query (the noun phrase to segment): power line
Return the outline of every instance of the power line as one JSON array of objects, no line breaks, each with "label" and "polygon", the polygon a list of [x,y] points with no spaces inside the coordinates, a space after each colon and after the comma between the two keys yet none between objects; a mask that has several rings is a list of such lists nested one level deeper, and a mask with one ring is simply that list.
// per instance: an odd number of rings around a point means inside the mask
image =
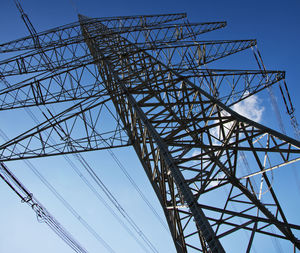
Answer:
[{"label": "power line", "polygon": [[[15,3],[21,14],[23,20],[32,37],[39,52],[43,60],[47,65],[49,69],[49,70],[53,69],[53,66],[51,62],[45,53],[42,49],[40,45],[39,40],[36,35],[37,35],[37,33],[26,13],[23,10],[18,0],[15,0]],[[157,252],[154,246],[153,245],[138,227],[128,215],[122,207],[123,213],[124,213],[127,220],[151,249],[154,249],[155,252]],[[120,211],[120,205],[117,201],[115,197],[108,191],[108,189],[99,178],[97,176],[98,182],[101,182],[101,188],[106,195],[109,196],[109,200],[114,200],[113,202],[119,211]],[[95,179],[96,174],[94,172],[89,165],[84,159],[82,156],[76,156],[81,158],[80,162],[81,161],[84,161],[84,165],[88,166],[90,172],[93,172],[94,177],[91,177]],[[31,117],[36,119],[30,110],[29,108],[28,110],[26,110],[31,116]]]},{"label": "power line", "polygon": [[[127,226],[117,215],[104,199],[101,196],[98,192],[86,178],[80,171],[77,167],[71,160],[70,158],[65,155],[63,155],[64,159],[68,162],[71,167],[78,175],[81,179],[107,209],[116,219],[127,232],[128,234],[134,238],[134,239],[146,253],[148,251],[144,246],[132,232]],[[25,107],[25,110],[34,121],[37,124],[39,124],[39,121],[29,108]],[[105,242],[102,237],[96,236],[99,240],[104,242],[104,248],[108,247],[109,251],[111,248],[108,243]],[[9,140],[6,134],[0,129],[0,133],[5,140]],[[52,192],[52,187],[43,180],[42,181],[48,189]],[[10,85],[3,77],[1,78],[5,85],[9,87]],[[54,139],[50,137],[50,141],[55,144],[56,143]],[[36,173],[38,177],[43,176],[39,173]],[[33,173],[38,172],[36,169],[33,169]],[[71,207],[70,210],[72,214],[74,209]],[[29,166],[29,167],[32,171],[33,166]],[[83,226],[91,227],[87,224]],[[79,215],[75,215],[76,219],[78,216],[81,217]],[[56,195],[55,190],[53,192],[55,196]],[[29,164],[31,162],[25,161]],[[87,222],[81,221],[85,224]],[[66,208],[69,209],[67,204]],[[64,205],[64,201],[62,201],[63,205]],[[94,232],[91,233],[94,234]]]},{"label": "power line", "polygon": [[[24,160],[24,162],[30,169],[41,181],[54,195],[77,220],[95,237],[97,241],[101,243],[106,249],[109,252],[113,253],[115,252],[107,242],[95,231],[85,219],[81,216],[80,215],[64,197],[59,193],[57,191],[49,182],[36,168],[30,161],[26,160]],[[2,138],[7,142],[8,138],[6,134],[0,128],[0,134]]]},{"label": "power line", "polygon": [[[151,204],[138,186],[128,172],[125,167],[122,163],[117,157],[112,150],[107,147],[111,146],[109,144],[100,134],[101,141],[102,140],[104,145],[108,148],[107,150],[108,154],[109,153],[116,163],[126,177],[137,192],[140,196],[141,198],[146,204],[155,216],[157,219],[165,229],[165,230],[169,232],[168,228],[165,223],[164,221]],[[109,109],[105,103],[104,105],[112,116],[114,117],[113,113]]]},{"label": "power line", "polygon": [[[125,219],[138,235],[146,244],[152,252],[158,252],[154,245],[150,241],[147,237],[139,227],[128,214],[125,210],[120,204],[111,192],[109,191],[107,186],[103,183],[89,164],[83,157],[81,154],[74,153],[73,156],[77,158],[80,163],[82,164],[85,169],[95,182],[100,188],[107,197]],[[70,163],[71,159],[67,159],[67,160],[76,173],[77,173],[86,185],[95,193],[98,198],[115,218],[116,216],[115,212],[112,212],[112,208],[108,208],[108,204],[104,200],[97,192],[97,191],[91,184],[83,175],[77,167],[72,163]],[[137,243],[142,247],[144,251],[149,252],[139,241],[136,236],[133,236]],[[124,228],[124,224],[127,228],[126,231],[128,232],[130,230],[123,221],[121,224]],[[38,124],[38,120],[32,113],[32,116]],[[50,138],[50,141],[55,144],[56,143],[54,139]],[[65,136],[67,140],[70,137]],[[70,146],[71,149],[74,149],[73,146]],[[45,114],[44,115],[48,121],[48,119]],[[117,218],[118,222],[121,221]],[[132,237],[133,234],[129,233]],[[52,116],[51,112],[48,110],[51,115]],[[68,157],[65,154],[64,157]]]},{"label": "power line", "polygon": [[65,228],[57,221],[37,199],[33,197],[32,193],[30,193],[16,177],[1,161],[0,166],[0,176],[5,183],[21,198],[22,202],[27,203],[35,212],[39,221],[46,223],[51,229],[77,253],[88,253],[79,243],[79,242],[74,239],[71,234],[67,232]]},{"label": "power line", "polygon": [[128,214],[118,201],[94,171],[86,161],[80,154],[75,153],[75,155],[86,170],[96,183],[101,189],[111,202],[121,214],[130,225],[136,232],[144,242],[145,242],[152,252],[158,252],[154,245],[153,245],[147,237],[139,227],[134,221]]}]

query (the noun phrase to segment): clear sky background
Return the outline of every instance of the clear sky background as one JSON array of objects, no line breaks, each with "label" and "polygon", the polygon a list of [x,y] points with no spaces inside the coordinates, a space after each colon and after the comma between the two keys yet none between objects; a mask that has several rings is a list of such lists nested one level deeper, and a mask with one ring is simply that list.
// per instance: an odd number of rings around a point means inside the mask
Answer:
[{"label": "clear sky background", "polygon": [[[187,12],[190,22],[227,21],[229,25],[224,29],[204,35],[204,39],[256,39],[267,69],[276,70],[285,70],[287,83],[296,109],[296,115],[300,118],[300,89],[298,76],[300,69],[299,29],[300,21],[300,0],[277,1],[259,0],[249,1],[219,0],[215,1],[189,0],[182,1],[160,0],[145,1],[131,0],[124,1],[66,0],[39,1],[35,0],[20,0],[21,4],[38,32],[76,21],[77,17],[74,7],[83,15],[94,17]],[[117,252],[142,252],[141,248],[126,232],[80,180],[63,158],[52,158],[31,160],[41,173],[99,233],[112,247]],[[44,224],[38,223],[32,210],[20,201],[4,183],[0,182],[1,205],[0,210],[0,253],[73,252]],[[160,252],[175,252],[170,235],[158,221],[138,195],[107,152],[91,152],[84,155],[125,209]],[[91,252],[106,252],[102,246],[70,215],[24,163],[20,162],[11,162],[7,164],[41,203]],[[20,37],[27,36],[28,32],[13,2],[2,0],[0,11],[0,44]],[[156,198],[136,157],[130,149],[114,151],[117,156],[160,215],[163,216]],[[299,208],[299,192],[292,172],[279,174],[275,179],[278,184],[279,197],[287,207],[287,213],[294,223],[300,224],[298,212]],[[32,120],[21,110],[0,113],[0,128],[11,138],[33,126]],[[263,113],[258,121],[278,129],[274,116],[268,113],[270,109],[270,99],[261,95],[258,99],[259,108],[263,108]],[[240,58],[233,58],[224,61],[222,67],[233,68],[244,66]],[[292,135],[284,108],[281,108],[282,116],[288,128],[288,133]],[[266,252],[263,243],[257,252]],[[290,248],[283,248],[285,253]],[[0,60],[5,59],[0,54]],[[0,138],[0,143],[5,142]]]}]

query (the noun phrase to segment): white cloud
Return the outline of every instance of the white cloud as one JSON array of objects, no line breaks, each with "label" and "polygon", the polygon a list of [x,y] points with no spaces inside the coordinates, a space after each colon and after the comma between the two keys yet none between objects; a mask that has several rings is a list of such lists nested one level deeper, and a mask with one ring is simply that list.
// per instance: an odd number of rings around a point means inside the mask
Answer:
[{"label": "white cloud", "polygon": [[[263,113],[264,109],[265,108],[261,105],[260,100],[257,95],[253,95],[249,97],[232,106],[231,109],[240,114],[254,121],[259,122],[262,120]],[[220,131],[219,132],[220,128],[219,126],[213,127],[215,128],[210,129],[210,134],[217,138],[212,140],[214,145],[221,145],[221,140],[226,138],[226,136],[229,132],[232,127],[233,123],[234,122],[229,122],[225,124],[224,125],[224,131],[225,137]],[[193,158],[201,153],[200,149],[194,149],[192,154]],[[228,116],[229,114],[228,112],[224,111],[220,112],[224,116]],[[216,182],[212,181],[211,185],[217,184],[219,182]],[[209,158],[206,154],[202,159],[206,159]],[[197,160],[193,161],[194,166],[196,164]],[[215,120],[214,123],[218,123],[218,120]],[[223,177],[219,177],[220,180]],[[223,160],[222,156],[220,159]],[[249,94],[244,94],[247,95]],[[229,142],[231,141],[230,139]]]},{"label": "white cloud", "polygon": [[[231,109],[247,118],[248,118],[259,123],[262,119],[264,108],[261,104],[259,99],[257,95],[252,95],[244,100],[232,106]],[[226,138],[226,136],[229,132],[233,125],[233,122],[229,122],[224,124],[224,132],[225,136],[219,131],[221,127],[217,126],[211,129],[210,128],[210,133],[217,138],[212,140],[214,145],[222,145],[221,140]],[[209,187],[217,186],[220,182],[226,178],[224,173],[220,171],[217,175],[215,175],[214,180],[209,183]],[[192,155],[194,157],[201,154],[201,149],[194,149]],[[229,112],[223,111],[221,113],[222,116],[229,116]],[[220,157],[220,162],[225,162],[226,157]],[[191,165],[196,165],[197,161],[196,157]],[[209,159],[209,155],[205,155],[202,159]],[[219,120],[216,120],[212,123],[217,123]],[[244,94],[247,95],[249,94]]]},{"label": "white cloud", "polygon": [[[249,97],[232,106],[231,109],[245,117],[250,119],[256,122],[260,122],[263,114],[264,108],[260,103],[258,96],[254,95],[253,95]],[[224,128],[225,136],[220,136],[220,134],[219,127],[214,127],[216,128],[211,129],[211,133],[218,139],[224,139],[226,135],[227,135],[233,124],[233,122],[229,122],[225,124],[224,123]],[[224,116],[230,115],[229,114],[229,113],[225,111],[223,111],[220,113]],[[218,143],[218,141],[214,139],[214,144]],[[244,96],[248,95],[246,92]],[[218,122],[216,119],[215,123]]]},{"label": "white cloud", "polygon": [[232,106],[232,109],[238,113],[256,122],[260,122],[261,121],[264,109],[263,105],[262,107],[261,105],[258,96],[254,95],[253,95],[249,97]]}]

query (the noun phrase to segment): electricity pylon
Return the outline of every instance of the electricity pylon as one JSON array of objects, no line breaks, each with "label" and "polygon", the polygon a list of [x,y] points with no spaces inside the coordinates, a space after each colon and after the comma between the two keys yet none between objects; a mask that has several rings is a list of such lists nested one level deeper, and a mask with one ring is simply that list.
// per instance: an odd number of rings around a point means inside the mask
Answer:
[{"label": "electricity pylon", "polygon": [[[269,174],[273,169],[288,165],[300,159],[300,143],[295,140],[240,115],[231,109],[233,105],[263,90],[284,79],[285,73],[281,71],[207,69],[206,64],[255,46],[256,40],[241,40],[199,41],[201,34],[225,27],[226,22],[188,23],[185,14],[167,14],[90,19],[80,14],[78,22],[63,26],[0,45],[0,53],[22,52],[18,55],[0,62],[1,77],[5,86],[0,89],[0,109],[5,110],[72,101],[76,101],[72,106],[57,114],[49,111],[43,114],[47,120],[0,146],[0,161],[7,161],[129,146],[133,147],[162,206],[177,252],[224,252],[223,238],[245,230],[249,238],[243,242],[245,251],[250,252],[255,239],[261,235],[290,241],[299,250],[300,244],[294,233],[300,226],[288,222],[276,196]],[[4,79],[17,75],[24,80],[10,85]],[[246,173],[241,160],[252,168]],[[113,120],[109,126],[106,119],[110,116]],[[53,144],[50,139],[56,139],[57,143]]]}]

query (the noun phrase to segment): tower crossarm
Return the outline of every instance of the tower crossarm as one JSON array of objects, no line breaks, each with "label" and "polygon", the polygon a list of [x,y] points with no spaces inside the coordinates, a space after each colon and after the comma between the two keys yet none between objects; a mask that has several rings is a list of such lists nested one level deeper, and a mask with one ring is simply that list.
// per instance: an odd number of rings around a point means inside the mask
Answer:
[{"label": "tower crossarm", "polygon": [[[159,33],[160,41],[175,41],[193,37],[203,33],[226,27],[226,22],[189,23],[183,22],[179,23],[175,21],[182,19],[183,15],[177,15],[168,17],[167,15],[162,15],[162,19],[159,14],[158,16],[140,17],[140,16],[128,18],[105,19],[88,19],[81,22],[94,23],[101,21],[111,28],[108,35],[120,33],[125,37],[133,39],[136,42],[140,41],[145,36],[152,39],[157,38]],[[82,36],[79,22],[67,25],[42,32],[35,35],[34,40],[31,36],[26,37],[2,44],[0,44],[0,53],[5,53],[26,50],[33,50],[39,47],[47,48],[56,46],[57,47],[81,42],[85,39]],[[193,35],[189,32],[193,30]],[[40,41],[37,46],[36,41]],[[174,22],[171,24],[167,24],[170,22]]]},{"label": "tower crossarm", "polygon": [[[2,75],[7,76],[20,75],[50,71],[53,72],[57,70],[65,69],[90,63],[92,59],[87,51],[87,49],[84,44],[80,43],[70,45],[61,47],[52,47],[42,51],[42,53],[38,50],[28,53],[22,54],[6,60],[0,61],[0,70]],[[47,64],[51,61],[51,65]]]},{"label": "tower crossarm", "polygon": [[[109,100],[109,96],[99,96],[88,98],[80,102],[60,113],[53,116],[49,110],[48,115],[44,114],[46,120],[42,123],[13,139],[0,146],[1,157],[1,161],[15,160],[73,153],[129,146],[130,143],[119,118],[108,108],[106,104]],[[115,123],[107,126],[106,121]]]},{"label": "tower crossarm", "polygon": [[[151,25],[155,25],[162,24],[186,18],[186,13],[176,13],[174,14],[167,14],[151,15],[139,16],[141,15],[133,16],[100,18],[96,19],[90,19],[82,22],[88,22],[92,23],[101,21],[112,27],[119,28],[126,26]],[[54,28],[37,34],[36,37],[40,42],[40,45],[45,48],[47,46],[53,46],[58,44],[63,41],[66,42],[71,43],[75,41],[78,42],[78,39],[82,38],[81,34],[80,25],[79,21],[73,23]],[[6,43],[0,44],[0,53],[12,52],[26,50],[31,50],[37,47],[31,35],[26,37],[22,38],[12,41]]]},{"label": "tower crossarm", "polygon": [[[55,73],[48,72],[39,74],[31,78],[12,85],[8,84],[6,87],[0,90],[0,110],[4,110],[63,102],[68,101],[84,99],[88,97],[108,95],[103,85],[103,82],[94,64],[94,59],[90,64],[84,63],[79,64],[73,67],[55,71]],[[210,94],[218,99],[228,106],[235,104],[249,97],[278,82],[284,78],[285,73],[280,71],[259,71],[247,70],[249,71],[232,70],[202,69],[198,71],[189,69],[181,69],[173,67],[176,71]]]},{"label": "tower crossarm", "polygon": [[93,63],[87,64],[79,64],[76,67],[59,70],[54,73],[39,74],[31,78],[12,85],[5,81],[7,87],[0,90],[0,110],[4,110],[34,106],[43,105],[69,101],[82,100],[87,98],[96,96],[100,98],[108,94],[103,85],[101,78]]},{"label": "tower crossarm", "polygon": [[191,68],[185,72],[179,69],[176,72],[188,78],[192,82],[212,96],[216,98],[226,105],[231,106],[261,91],[270,86],[279,82],[285,78],[285,71],[278,71],[244,70],[231,70],[209,69],[196,70]]},{"label": "tower crossarm", "polygon": [[149,40],[149,41],[142,43],[122,44],[117,41],[119,47],[122,47],[122,54],[125,54],[129,56],[136,54],[138,50],[146,51],[158,60],[169,66],[177,68],[191,70],[191,68],[198,68],[194,72],[201,71],[202,66],[217,60],[250,48],[256,44],[256,40],[225,40],[217,41],[219,40],[211,41],[187,41],[165,42],[162,43]]},{"label": "tower crossarm", "polygon": [[[125,47],[121,50],[127,54],[135,54],[137,50],[143,50],[147,51],[163,62],[176,66],[189,69],[191,65],[194,66],[200,66],[249,48],[256,44],[256,40],[232,40],[228,41],[202,41],[184,42],[180,41],[174,42],[158,42],[152,41],[144,43],[137,43],[135,47],[128,45],[118,45]],[[86,43],[79,43],[73,44],[56,46],[43,49],[43,55],[37,50],[33,52],[23,54],[1,61],[0,62],[0,70],[2,74],[6,76],[33,73],[49,70],[51,71],[76,66],[82,63],[87,63],[91,62],[91,57],[85,44]],[[45,57],[51,64],[51,66],[44,61]]]}]

